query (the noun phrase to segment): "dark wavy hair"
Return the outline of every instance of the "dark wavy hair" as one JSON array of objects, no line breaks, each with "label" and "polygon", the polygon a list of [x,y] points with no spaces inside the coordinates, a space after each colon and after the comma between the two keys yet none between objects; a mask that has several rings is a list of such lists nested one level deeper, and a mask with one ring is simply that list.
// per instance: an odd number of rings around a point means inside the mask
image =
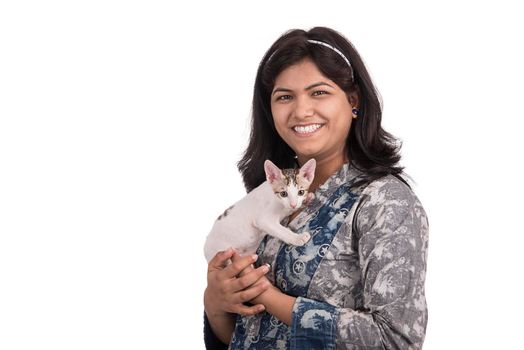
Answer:
[{"label": "dark wavy hair", "polygon": [[[379,95],[359,54],[349,41],[341,34],[329,28],[323,27],[316,27],[307,31],[296,29],[284,33],[268,50],[259,65],[254,87],[250,139],[241,159],[238,163],[238,168],[242,175],[245,186],[248,192],[266,180],[263,165],[264,159],[270,159],[280,168],[292,168],[296,166],[294,151],[283,141],[276,131],[270,107],[270,97],[277,76],[286,68],[306,58],[311,59],[322,73],[338,85],[348,95],[357,92],[359,103],[358,118],[353,120],[347,140],[346,149],[348,158],[353,166],[364,172],[363,182],[368,182],[391,173],[400,178],[403,168],[399,166],[401,142],[381,127],[382,107]],[[351,69],[342,57],[333,50],[322,45],[308,42],[308,40],[322,41],[337,48],[351,61]]]}]

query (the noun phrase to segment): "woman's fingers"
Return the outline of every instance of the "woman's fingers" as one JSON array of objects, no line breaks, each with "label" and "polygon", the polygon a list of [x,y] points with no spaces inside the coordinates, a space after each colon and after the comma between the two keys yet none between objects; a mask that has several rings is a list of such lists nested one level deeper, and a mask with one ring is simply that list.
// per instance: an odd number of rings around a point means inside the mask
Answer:
[{"label": "woman's fingers", "polygon": [[232,257],[235,253],[235,251],[231,248],[227,249],[227,250],[219,252],[209,261],[208,266],[208,272],[213,270],[222,269],[228,265],[228,263]]},{"label": "woman's fingers", "polygon": [[269,264],[265,264],[255,269],[252,269],[244,275],[235,279],[231,281],[231,288],[236,291],[243,290],[255,284],[258,280],[264,276],[269,272],[270,268]]},{"label": "woman's fingers", "polygon": [[265,308],[262,304],[258,304],[253,306],[248,306],[241,304],[240,304],[234,309],[236,310],[231,312],[235,313],[240,314],[244,316],[251,316],[259,313],[264,311],[266,309]]},{"label": "woman's fingers", "polygon": [[267,278],[263,278],[269,270],[269,265],[263,265],[258,268],[253,268],[253,264],[258,259],[257,255],[240,256],[231,248],[225,251],[217,253],[210,261],[208,265],[208,286],[205,293],[205,305],[207,311],[216,313],[225,312],[236,313],[244,315],[253,315],[264,311],[264,306],[259,304],[251,306],[243,304],[260,295],[272,285]]},{"label": "woman's fingers", "polygon": [[240,256],[235,253],[231,256],[232,263],[225,267],[222,272],[226,278],[232,278],[238,276],[243,270],[251,265],[257,261],[258,257],[256,254],[245,256]]},{"label": "woman's fingers", "polygon": [[230,301],[234,304],[241,304],[249,301],[255,298],[267,290],[272,285],[266,278],[264,280],[251,286],[250,287],[238,292],[233,295],[233,299]]}]

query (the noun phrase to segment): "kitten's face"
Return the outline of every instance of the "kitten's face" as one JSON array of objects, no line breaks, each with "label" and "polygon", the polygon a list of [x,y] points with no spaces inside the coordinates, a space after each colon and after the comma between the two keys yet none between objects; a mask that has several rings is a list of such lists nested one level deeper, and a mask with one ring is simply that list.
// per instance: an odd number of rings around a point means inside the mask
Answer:
[{"label": "kitten's face", "polygon": [[301,169],[287,169],[281,170],[268,160],[265,163],[265,167],[266,177],[279,201],[280,201],[286,209],[295,210],[302,206],[307,197],[309,187],[313,179],[316,163],[314,159],[310,159]]}]

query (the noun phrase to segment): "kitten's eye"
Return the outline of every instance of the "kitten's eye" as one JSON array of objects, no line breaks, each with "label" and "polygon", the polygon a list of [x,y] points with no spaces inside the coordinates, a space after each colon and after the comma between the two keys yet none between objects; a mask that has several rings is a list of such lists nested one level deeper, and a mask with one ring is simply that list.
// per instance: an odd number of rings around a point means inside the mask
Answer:
[{"label": "kitten's eye", "polygon": [[282,197],[287,197],[287,192],[286,191],[282,191],[278,194]]},{"label": "kitten's eye", "polygon": [[298,193],[299,196],[303,196],[305,192],[304,190],[299,190]]}]

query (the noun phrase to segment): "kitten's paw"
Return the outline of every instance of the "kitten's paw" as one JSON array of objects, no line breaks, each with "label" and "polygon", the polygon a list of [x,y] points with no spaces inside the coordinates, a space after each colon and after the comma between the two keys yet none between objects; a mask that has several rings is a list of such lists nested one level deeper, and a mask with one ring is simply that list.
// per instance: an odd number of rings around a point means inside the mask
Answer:
[{"label": "kitten's paw", "polygon": [[296,235],[294,245],[298,246],[302,246],[310,240],[311,236],[308,232],[305,232],[298,235]]}]

